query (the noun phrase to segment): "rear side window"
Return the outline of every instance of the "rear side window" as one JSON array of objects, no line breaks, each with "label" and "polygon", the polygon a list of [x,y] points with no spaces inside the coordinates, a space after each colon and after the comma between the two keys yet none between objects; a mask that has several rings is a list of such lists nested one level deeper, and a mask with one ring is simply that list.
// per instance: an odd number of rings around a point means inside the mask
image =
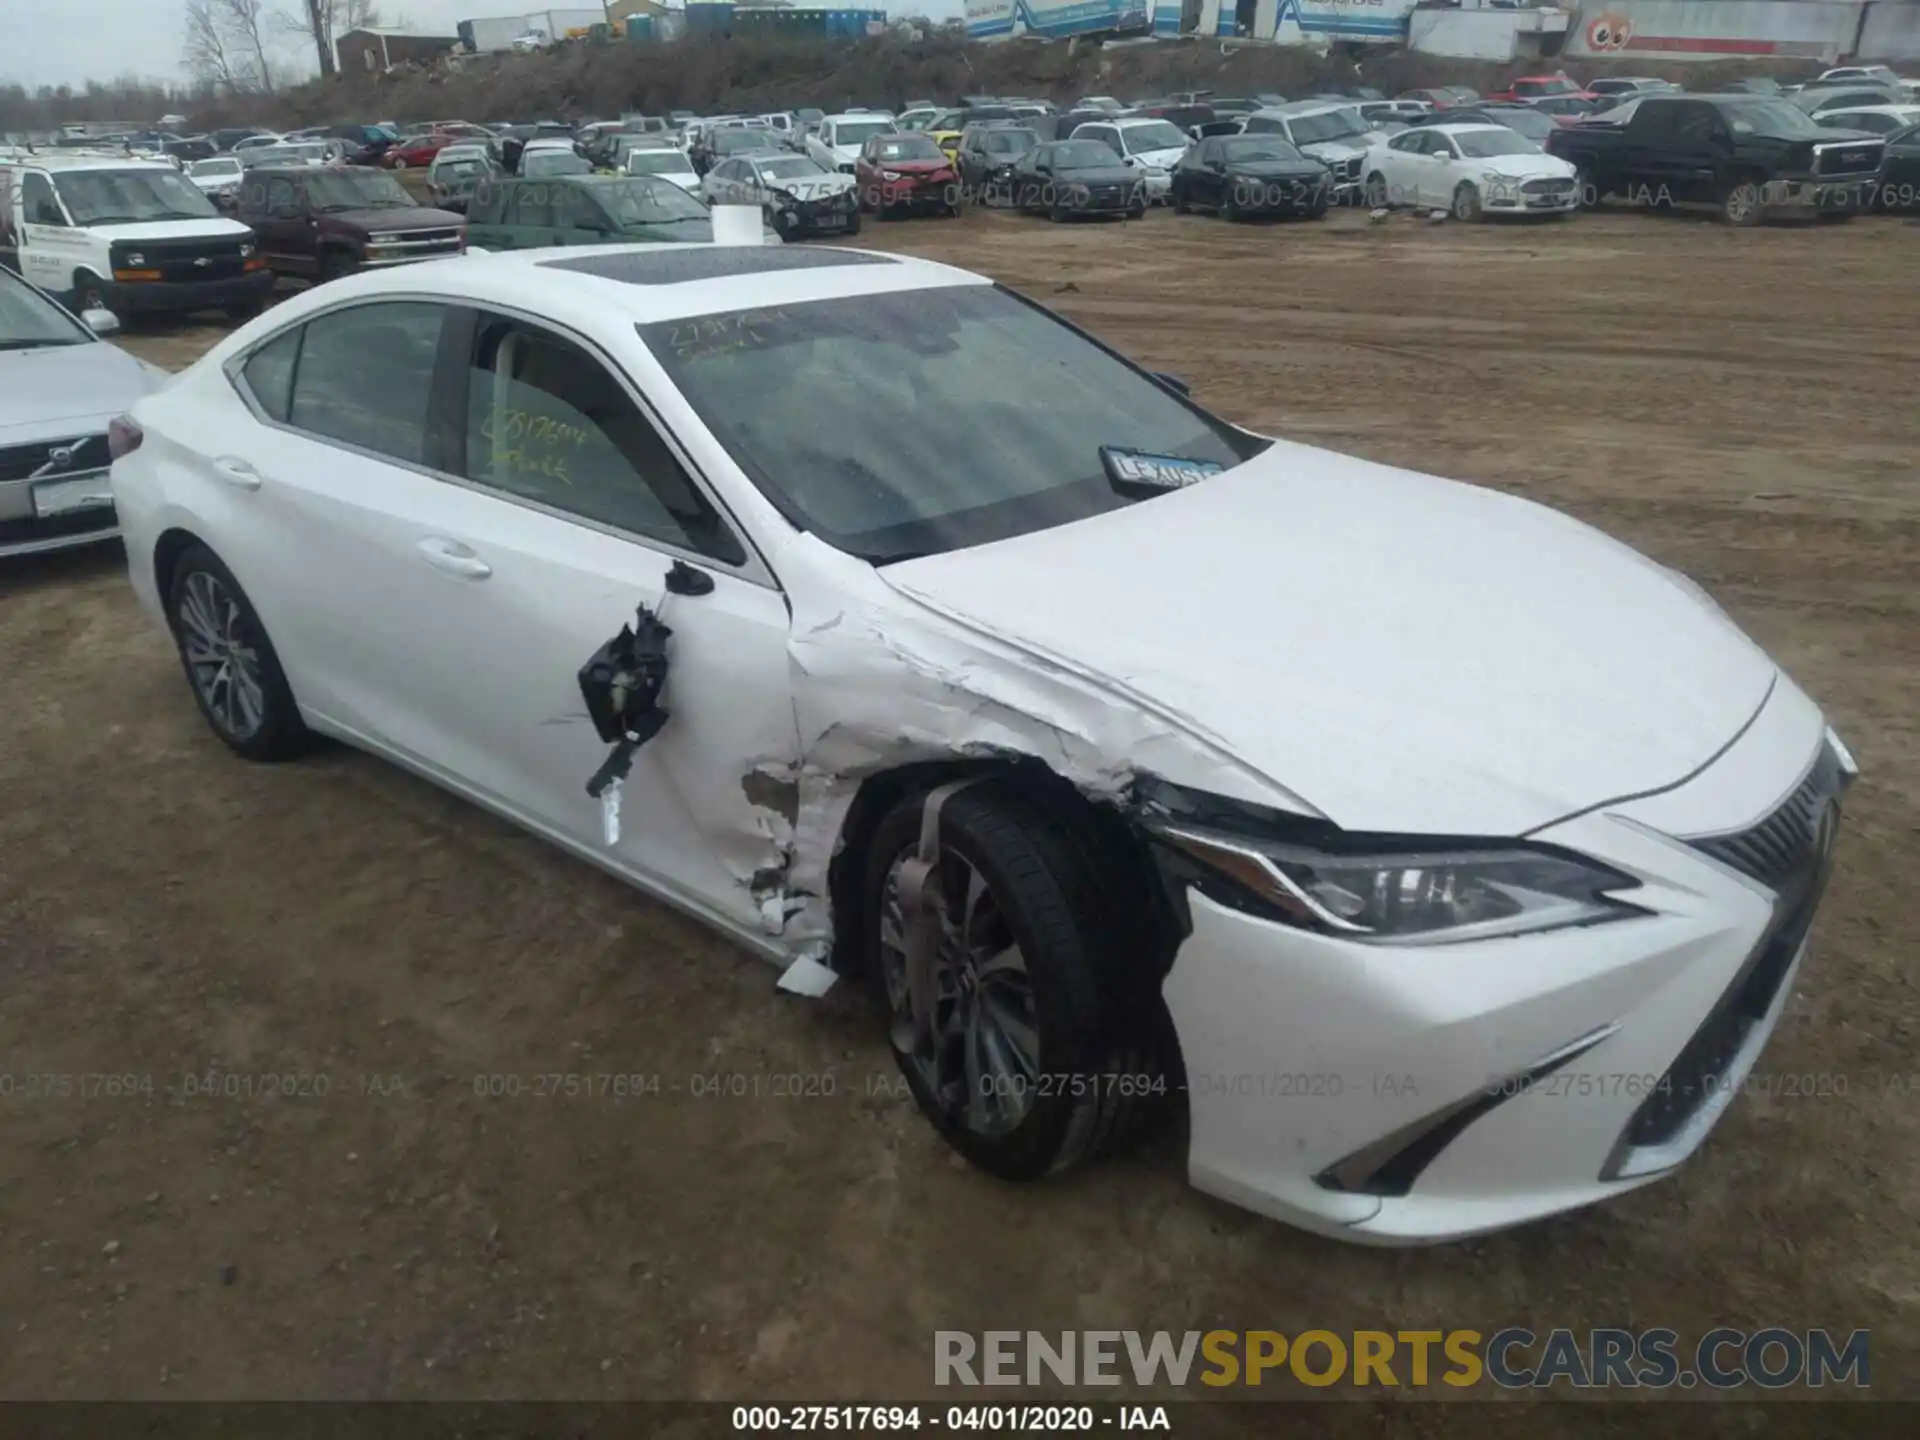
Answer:
[{"label": "rear side window", "polygon": [[743,547],[694,484],[648,419],[605,365],[572,341],[515,320],[482,316],[468,373],[465,450],[467,478],[485,486],[630,533],[738,565],[746,559]]},{"label": "rear side window", "polygon": [[305,327],[292,387],[289,422],[297,428],[413,464],[427,464],[427,416],[445,309],[435,304],[396,301],[362,305],[318,317]]},{"label": "rear side window", "polygon": [[302,330],[296,327],[255,350],[244,366],[242,373],[246,387],[262,410],[275,420],[284,422],[288,419],[295,366],[300,347]]}]

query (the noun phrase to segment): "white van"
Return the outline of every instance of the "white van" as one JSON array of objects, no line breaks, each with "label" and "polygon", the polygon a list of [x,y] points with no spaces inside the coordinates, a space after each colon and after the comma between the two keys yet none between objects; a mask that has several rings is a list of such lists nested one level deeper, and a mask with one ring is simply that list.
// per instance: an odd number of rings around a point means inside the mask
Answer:
[{"label": "white van", "polygon": [[0,261],[40,288],[67,300],[72,310],[105,309],[120,315],[219,309],[238,320],[260,311],[274,283],[249,227],[220,215],[210,200],[173,165],[106,154],[13,153],[0,155]]}]

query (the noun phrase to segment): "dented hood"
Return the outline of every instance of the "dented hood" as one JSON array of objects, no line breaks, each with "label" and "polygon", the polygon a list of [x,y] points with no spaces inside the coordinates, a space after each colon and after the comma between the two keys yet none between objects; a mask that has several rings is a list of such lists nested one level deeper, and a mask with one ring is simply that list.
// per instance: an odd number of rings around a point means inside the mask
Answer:
[{"label": "dented hood", "polygon": [[1514,835],[1610,799],[1669,787],[1712,759],[1757,712],[1775,681],[1774,664],[1717,610],[1663,568],[1572,518],[1515,497],[1281,441],[1257,458],[1190,488],[1094,518],[994,544],[884,567],[878,572],[899,594],[1099,683],[1118,705],[1135,704],[1224,749],[1346,828],[1410,833]]}]

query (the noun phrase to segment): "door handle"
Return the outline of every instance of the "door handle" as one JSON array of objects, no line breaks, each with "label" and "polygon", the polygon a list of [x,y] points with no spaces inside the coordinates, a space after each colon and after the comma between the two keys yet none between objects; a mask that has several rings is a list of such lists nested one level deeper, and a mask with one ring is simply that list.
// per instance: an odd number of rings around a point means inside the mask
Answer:
[{"label": "door handle", "polygon": [[211,464],[215,474],[226,483],[242,490],[257,491],[263,483],[263,477],[245,461],[231,456],[216,458]]},{"label": "door handle", "polygon": [[491,567],[472,550],[459,542],[439,537],[429,537],[418,542],[417,549],[430,565],[448,574],[467,579],[484,579],[491,575]]}]

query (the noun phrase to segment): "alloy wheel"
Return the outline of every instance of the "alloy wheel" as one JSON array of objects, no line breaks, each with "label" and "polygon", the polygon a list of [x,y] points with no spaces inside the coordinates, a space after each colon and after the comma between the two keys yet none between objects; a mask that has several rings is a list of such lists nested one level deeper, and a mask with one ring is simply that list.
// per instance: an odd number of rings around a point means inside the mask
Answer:
[{"label": "alloy wheel", "polygon": [[896,1051],[950,1122],[984,1139],[1003,1136],[1018,1128],[1034,1105],[1040,1055],[1039,1023],[1032,977],[1007,917],[981,871],[949,846],[926,881],[926,897],[933,905],[937,939],[932,974],[931,1021],[923,1028],[915,1024],[908,954],[908,922],[901,895],[901,873],[912,852],[900,855],[888,871],[879,924],[880,956]]},{"label": "alloy wheel", "polygon": [[267,710],[259,651],[246,638],[245,625],[238,603],[221,579],[206,571],[198,569],[186,578],[177,615],[179,642],[191,679],[209,715],[231,739],[246,741],[260,730]]}]

